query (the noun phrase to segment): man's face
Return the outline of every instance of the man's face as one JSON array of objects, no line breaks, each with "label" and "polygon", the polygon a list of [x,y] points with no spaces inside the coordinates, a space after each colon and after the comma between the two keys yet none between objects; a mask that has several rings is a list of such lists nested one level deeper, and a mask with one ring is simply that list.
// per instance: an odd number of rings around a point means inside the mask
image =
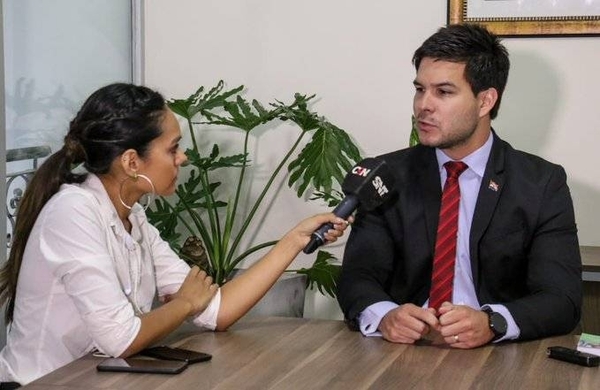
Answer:
[{"label": "man's face", "polygon": [[465,64],[433,59],[425,56],[420,64],[414,84],[416,89],[413,104],[414,115],[416,119],[420,143],[425,145],[442,149],[452,158],[459,159],[479,148],[487,139],[489,132],[489,120],[481,122],[483,117],[489,118],[489,111],[483,97],[488,91],[482,91],[476,97],[464,76]]}]

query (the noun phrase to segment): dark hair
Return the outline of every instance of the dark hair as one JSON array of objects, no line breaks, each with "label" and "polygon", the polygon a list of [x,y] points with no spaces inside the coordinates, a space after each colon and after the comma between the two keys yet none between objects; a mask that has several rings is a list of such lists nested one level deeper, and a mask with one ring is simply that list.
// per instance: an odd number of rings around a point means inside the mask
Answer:
[{"label": "dark hair", "polygon": [[414,53],[412,61],[418,71],[422,59],[426,57],[452,62],[465,63],[465,77],[475,95],[484,90],[493,87],[498,91],[498,100],[489,113],[492,120],[497,116],[503,92],[507,82],[510,64],[507,50],[501,43],[499,38],[481,26],[473,24],[456,24],[441,28],[424,42]]},{"label": "dark hair", "polygon": [[60,186],[65,183],[82,183],[86,178],[88,173],[75,173],[72,169],[82,163],[88,172],[99,174],[107,173],[110,169],[112,162],[126,150],[135,149],[140,156],[144,157],[152,140],[161,135],[160,123],[166,108],[165,101],[161,94],[145,87],[122,83],[116,83],[101,88],[90,95],[70,124],[63,147],[47,159],[39,168],[30,181],[18,207],[14,237],[9,257],[0,271],[0,305],[6,303],[5,319],[8,324],[13,318],[16,289],[22,259],[29,236],[39,213],[50,198],[59,191]]}]

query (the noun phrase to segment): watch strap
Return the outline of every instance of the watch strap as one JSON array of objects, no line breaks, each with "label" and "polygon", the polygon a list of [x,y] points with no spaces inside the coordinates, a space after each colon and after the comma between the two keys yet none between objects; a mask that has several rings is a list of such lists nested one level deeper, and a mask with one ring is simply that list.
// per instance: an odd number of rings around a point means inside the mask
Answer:
[{"label": "watch strap", "polygon": [[[491,307],[487,306],[482,309],[488,316],[488,325],[491,331],[493,332],[494,336],[491,341],[495,341],[505,336],[507,331],[507,321],[501,313],[495,312]],[[497,323],[500,321],[502,323]]]}]

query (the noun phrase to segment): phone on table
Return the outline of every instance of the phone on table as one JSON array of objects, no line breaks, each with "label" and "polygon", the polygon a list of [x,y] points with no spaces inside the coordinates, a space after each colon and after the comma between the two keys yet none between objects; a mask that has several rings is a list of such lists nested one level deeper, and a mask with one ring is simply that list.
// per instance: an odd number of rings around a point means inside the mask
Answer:
[{"label": "phone on table", "polygon": [[181,361],[191,364],[211,360],[212,356],[211,354],[181,348],[165,346],[157,346],[144,349],[139,353],[142,355],[166,360]]},{"label": "phone on table", "polygon": [[97,366],[97,371],[120,372],[151,373],[166,374],[178,374],[187,368],[188,363],[184,361],[173,361],[150,359],[126,358],[108,358],[99,363]]},{"label": "phone on table", "polygon": [[587,353],[579,351],[575,349],[568,348],[560,346],[553,346],[548,348],[547,349],[547,356],[551,358],[568,362],[584,366],[591,367],[595,367],[600,365],[600,356]]}]

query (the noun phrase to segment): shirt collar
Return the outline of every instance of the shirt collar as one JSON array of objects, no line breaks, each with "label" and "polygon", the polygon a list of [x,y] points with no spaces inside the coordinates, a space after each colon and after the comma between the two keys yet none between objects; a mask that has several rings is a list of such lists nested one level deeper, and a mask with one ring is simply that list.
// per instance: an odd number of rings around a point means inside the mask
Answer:
[{"label": "shirt collar", "polygon": [[[121,223],[115,207],[100,179],[95,174],[89,173],[86,179],[80,186],[90,191],[97,200],[103,210],[103,214],[109,218],[109,222],[115,231],[115,233],[122,234],[122,223]],[[132,217],[138,220],[143,219],[145,215],[145,212],[142,206],[136,202],[132,207],[129,220],[132,221]],[[132,224],[132,235],[136,238],[139,234],[136,224]]]},{"label": "shirt collar", "polygon": [[114,225],[118,220],[118,215],[114,206],[104,186],[99,178],[94,174],[88,173],[86,180],[81,184],[81,187],[89,191],[96,199],[100,205],[103,210],[103,214],[110,217],[111,225]]},{"label": "shirt collar", "polygon": [[[479,148],[461,160],[468,165],[468,169],[471,170],[481,178],[484,176],[485,170],[489,156],[490,155],[493,142],[493,136],[490,131],[488,138],[484,144]],[[445,171],[444,166],[445,162],[454,161],[449,157],[440,149],[436,148],[435,150],[438,163],[439,172]]]}]

